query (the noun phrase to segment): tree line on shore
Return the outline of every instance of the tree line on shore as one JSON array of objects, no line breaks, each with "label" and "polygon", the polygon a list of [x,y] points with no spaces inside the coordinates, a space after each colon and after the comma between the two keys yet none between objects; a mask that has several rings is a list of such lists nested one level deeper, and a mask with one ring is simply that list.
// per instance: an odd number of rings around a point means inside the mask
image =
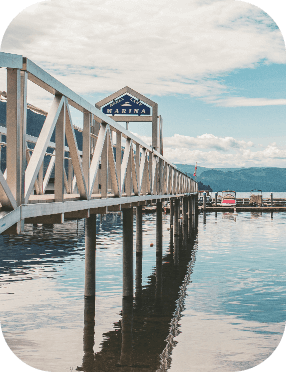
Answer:
[{"label": "tree line on shore", "polygon": [[[264,192],[286,192],[286,168],[268,167],[235,168],[221,168],[213,169],[202,167],[197,167],[197,178],[199,190],[219,191],[226,190],[234,190],[238,192],[248,192],[254,189],[258,189]],[[175,164],[178,168],[187,173],[194,178],[193,175],[195,166],[187,164]]]}]

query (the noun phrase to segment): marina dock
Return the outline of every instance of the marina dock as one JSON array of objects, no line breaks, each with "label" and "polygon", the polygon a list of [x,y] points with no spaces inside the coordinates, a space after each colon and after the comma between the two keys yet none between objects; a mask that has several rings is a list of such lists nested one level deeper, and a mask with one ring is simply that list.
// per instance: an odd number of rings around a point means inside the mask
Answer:
[{"label": "marina dock", "polygon": [[235,212],[233,211],[240,212],[282,212],[286,211],[286,206],[239,206],[235,207],[217,206],[207,206],[204,210],[203,206],[200,206],[199,209],[200,212],[206,211],[207,212]]}]

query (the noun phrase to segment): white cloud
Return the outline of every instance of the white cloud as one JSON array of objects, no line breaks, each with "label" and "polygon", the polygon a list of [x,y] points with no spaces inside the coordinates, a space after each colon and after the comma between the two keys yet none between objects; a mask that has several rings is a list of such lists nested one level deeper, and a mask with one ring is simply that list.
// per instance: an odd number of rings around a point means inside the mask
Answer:
[{"label": "white cloud", "polygon": [[286,106],[286,99],[276,99],[256,98],[236,97],[232,97],[230,98],[221,99],[213,101],[219,106],[230,107],[238,107],[263,106],[282,105]]},{"label": "white cloud", "polygon": [[261,151],[243,150],[232,153],[223,153],[217,150],[213,151],[193,150],[186,148],[168,148],[164,149],[164,155],[173,162],[175,163],[194,164],[196,161],[200,166],[211,167],[250,167],[254,166],[277,167],[285,167],[286,155],[286,149],[279,148],[274,146],[268,146]]},{"label": "white cloud", "polygon": [[241,140],[239,141],[231,137],[223,137],[225,138],[215,136],[212,134],[204,134],[200,136],[196,137],[192,137],[183,135],[176,134],[173,136],[164,138],[164,147],[173,148],[197,148],[210,150],[211,149],[215,149],[219,151],[228,151],[232,149],[242,149],[247,148],[253,146],[253,143],[250,141],[246,142]]},{"label": "white cloud", "polygon": [[[240,140],[230,137],[218,137],[211,134],[204,134],[200,136],[193,137],[176,134],[171,137],[164,138],[164,155],[171,163],[195,164],[196,161],[200,166],[211,167],[240,167],[263,166],[270,166],[285,167],[286,157],[286,147],[279,147],[275,142],[265,146],[261,144],[254,145],[253,142]],[[151,143],[151,137],[143,136],[133,133],[148,144]]]},{"label": "white cloud", "polygon": [[285,47],[282,36],[269,17],[259,9],[246,3],[229,0],[190,1],[180,0],[174,2],[143,0],[135,0],[131,1],[91,0],[82,1],[52,0],[28,8],[12,21],[3,39],[2,51],[25,55],[46,69],[61,81],[80,94],[96,92],[112,92],[124,86],[128,85],[144,94],[155,94],[160,95],[181,93],[203,98],[211,99],[227,93],[228,89],[216,76],[239,68],[254,67],[258,63],[286,63]]}]

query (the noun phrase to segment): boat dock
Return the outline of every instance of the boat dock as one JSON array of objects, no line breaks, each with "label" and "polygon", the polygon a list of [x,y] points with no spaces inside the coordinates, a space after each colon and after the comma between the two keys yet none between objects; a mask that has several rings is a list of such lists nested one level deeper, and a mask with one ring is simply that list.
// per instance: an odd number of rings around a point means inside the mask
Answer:
[{"label": "boat dock", "polygon": [[201,212],[205,211],[206,212],[235,212],[233,211],[240,212],[282,212],[286,211],[286,206],[238,206],[234,207],[224,206],[206,206],[204,209],[203,206],[199,206],[199,211]]},{"label": "boat dock", "polygon": [[217,198],[216,192],[214,199],[207,199],[206,195],[207,194],[203,193],[203,197],[199,201],[199,211],[218,212],[277,212],[281,212],[286,211],[286,199],[282,198],[274,198],[272,192],[269,198],[262,198],[262,194],[259,198],[253,198],[253,194],[248,198],[235,198],[235,204],[227,205],[221,205],[221,199]]}]

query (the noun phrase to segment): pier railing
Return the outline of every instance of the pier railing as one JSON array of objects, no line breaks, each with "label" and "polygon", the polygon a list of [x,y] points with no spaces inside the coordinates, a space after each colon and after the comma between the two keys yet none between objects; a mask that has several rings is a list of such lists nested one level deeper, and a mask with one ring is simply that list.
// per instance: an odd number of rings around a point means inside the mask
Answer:
[{"label": "pier railing", "polygon": [[[45,221],[63,222],[64,218],[82,218],[94,213],[100,213],[104,210],[119,210],[125,206],[144,204],[146,201],[171,198],[197,192],[197,183],[178,169],[151,146],[149,146],[136,136],[60,82],[27,58],[19,55],[0,53],[0,67],[7,67],[7,84],[6,127],[1,126],[0,130],[2,146],[6,148],[6,168],[4,172],[0,171],[0,198],[1,208],[0,233],[13,226],[19,232],[23,226],[20,221],[28,223],[41,222],[41,218],[45,217]],[[37,138],[27,134],[27,84],[29,80],[53,95],[53,101]],[[80,150],[72,119],[70,107],[74,107],[83,113],[82,144],[82,151]],[[53,194],[45,194],[52,172],[54,172]],[[50,140],[54,134],[54,141]]]}]

